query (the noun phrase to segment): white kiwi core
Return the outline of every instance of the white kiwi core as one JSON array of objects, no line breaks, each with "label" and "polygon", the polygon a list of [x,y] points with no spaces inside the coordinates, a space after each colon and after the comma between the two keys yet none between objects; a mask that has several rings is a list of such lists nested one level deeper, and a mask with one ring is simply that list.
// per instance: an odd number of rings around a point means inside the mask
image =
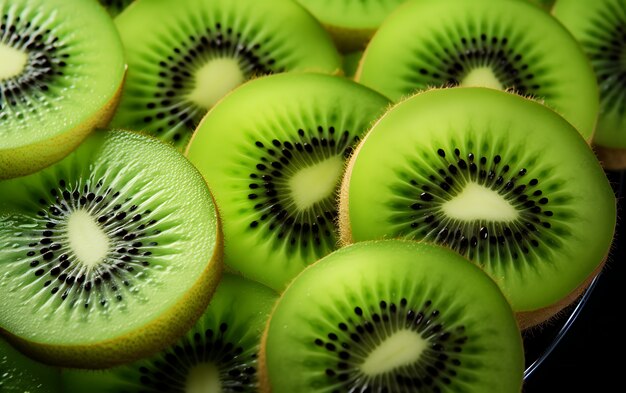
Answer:
[{"label": "white kiwi core", "polygon": [[372,376],[386,373],[399,367],[411,364],[417,361],[421,355],[428,346],[428,342],[417,332],[409,330],[399,330],[385,340],[369,354],[360,367],[361,371],[367,375]]},{"label": "white kiwi core", "polygon": [[22,74],[28,62],[28,54],[16,49],[0,43],[0,81],[9,79],[18,76]]},{"label": "white kiwi core", "polygon": [[442,205],[442,209],[448,217],[463,221],[477,221],[481,220],[488,221],[496,221],[509,222],[515,220],[519,215],[518,211],[497,192],[488,188],[473,182],[469,182],[465,186],[462,192],[457,195],[451,200],[446,202]]},{"label": "white kiwi core", "polygon": [[494,74],[491,68],[487,67],[481,67],[471,70],[461,81],[460,86],[465,87],[486,87],[494,89],[503,90],[503,86],[499,80]]},{"label": "white kiwi core", "polygon": [[215,365],[208,363],[202,363],[191,368],[187,376],[185,389],[185,393],[220,393],[223,391],[219,377],[219,373]]},{"label": "white kiwi core", "polygon": [[330,195],[334,195],[335,190],[343,172],[344,162],[341,156],[333,156],[325,160],[304,168],[298,171],[290,178],[289,183],[290,193],[298,208],[304,210],[325,199]]},{"label": "white kiwi core", "polygon": [[77,210],[70,214],[67,225],[70,247],[78,259],[84,264],[91,268],[96,266],[103,261],[109,252],[110,242],[108,237],[101,227],[91,215],[85,210]]},{"label": "white kiwi core", "polygon": [[217,58],[211,60],[195,72],[195,86],[187,98],[202,108],[209,109],[215,105],[220,99],[245,81],[245,77],[240,68],[239,63],[236,59],[228,58]]}]

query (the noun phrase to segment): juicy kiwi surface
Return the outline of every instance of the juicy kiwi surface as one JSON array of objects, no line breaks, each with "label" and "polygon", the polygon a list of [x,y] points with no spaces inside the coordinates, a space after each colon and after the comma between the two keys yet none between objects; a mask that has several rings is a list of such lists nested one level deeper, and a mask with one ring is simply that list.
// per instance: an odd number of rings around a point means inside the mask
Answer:
[{"label": "juicy kiwi surface", "polygon": [[116,29],[107,13],[95,1],[73,0],[0,0],[0,179],[15,177],[35,172],[61,159],[74,149],[95,127],[105,125],[112,114],[124,76],[125,68],[122,45]]},{"label": "juicy kiwi surface", "polygon": [[263,77],[247,83],[230,94],[205,117],[188,147],[187,156],[206,178],[211,187],[223,218],[225,241],[225,261],[228,266],[279,291],[295,275],[307,265],[337,248],[336,224],[337,208],[336,197],[346,160],[359,138],[388,105],[388,100],[376,92],[342,77],[308,73],[290,73]]},{"label": "juicy kiwi surface", "polygon": [[395,106],[373,127],[351,159],[342,186],[340,206],[341,239],[347,243],[369,239],[403,237],[439,243],[459,252],[484,269],[500,286],[516,312],[537,312],[523,324],[536,324],[557,310],[543,310],[569,298],[600,267],[609,250],[616,221],[616,201],[608,180],[592,150],[569,123],[543,105],[515,95],[486,88],[462,88],[458,87],[421,93]]},{"label": "juicy kiwi surface", "polygon": [[512,0],[490,1],[443,0],[439,1],[417,0],[402,5],[386,20],[368,46],[357,72],[356,80],[381,92],[395,101],[414,92],[432,87],[451,86],[485,86],[509,91],[536,98],[566,118],[589,142],[592,138],[599,108],[599,94],[592,68],[580,46],[569,32],[548,13],[527,1]]},{"label": "juicy kiwi surface", "polygon": [[0,338],[0,391],[4,393],[53,393],[62,392],[60,373],[59,369],[54,368],[34,361],[17,350],[4,340]]},{"label": "juicy kiwi surface", "polygon": [[555,6],[553,13],[556,18],[566,26],[579,41],[594,66],[600,90],[601,106],[597,129],[593,140],[594,144],[600,147],[618,149],[622,150],[622,159],[611,166],[626,167],[626,109],[626,0],[579,1],[559,0]]},{"label": "juicy kiwi surface", "polygon": [[156,139],[126,131],[97,131],[59,163],[29,176],[0,182],[0,299],[0,332],[29,356],[54,365],[84,368],[106,367],[148,355],[171,343],[191,326],[206,307],[221,273],[222,253],[221,235],[217,213],[209,190],[201,175],[178,151]]},{"label": "juicy kiwi surface", "polygon": [[112,124],[117,127],[145,130],[162,139],[173,143],[182,149],[205,113],[231,90],[245,81],[261,75],[291,71],[317,71],[325,73],[338,73],[341,67],[340,57],[331,39],[318,22],[303,8],[293,1],[277,0],[218,0],[214,1],[196,0],[153,0],[138,2],[121,14],[115,21],[124,42],[129,64],[128,76],[120,105]]},{"label": "juicy kiwi surface", "polygon": [[494,282],[479,269],[454,252],[435,245],[399,240],[361,242],[336,251],[307,268],[291,282],[277,303],[265,330],[261,352],[261,377],[265,391],[281,392],[456,392],[520,392],[524,358],[520,334],[510,306]]},{"label": "juicy kiwi surface", "polygon": [[175,392],[193,393],[216,392],[258,392],[257,367],[261,336],[270,312],[277,298],[277,294],[265,286],[228,273],[223,276],[207,309],[195,325],[173,345],[165,349],[156,355],[130,364],[104,371],[80,371],[68,370],[63,372],[63,383],[66,392],[120,393],[138,393]]}]

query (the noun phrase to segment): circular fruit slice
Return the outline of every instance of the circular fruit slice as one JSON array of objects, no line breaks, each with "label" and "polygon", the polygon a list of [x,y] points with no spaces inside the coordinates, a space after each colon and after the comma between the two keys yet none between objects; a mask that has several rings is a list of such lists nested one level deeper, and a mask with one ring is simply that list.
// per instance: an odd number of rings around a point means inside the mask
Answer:
[{"label": "circular fruit slice", "polygon": [[15,177],[35,172],[61,159],[78,146],[93,129],[107,124],[116,105],[125,71],[122,45],[115,27],[107,13],[96,2],[80,0],[0,0],[0,179]]},{"label": "circular fruit slice", "polygon": [[608,168],[619,169],[626,169],[626,2],[621,0],[579,1],[559,0],[553,11],[554,16],[567,27],[574,36],[578,39],[594,66],[600,90],[601,106],[597,129],[593,140],[604,166]]},{"label": "circular fruit slice", "polygon": [[539,323],[573,300],[600,267],[609,250],[616,221],[616,201],[608,180],[592,150],[565,120],[541,104],[515,95],[486,88],[452,88],[435,90],[416,95],[393,108],[372,129],[351,160],[342,188],[340,218],[342,239],[347,242],[388,237],[404,237],[441,243],[466,256],[484,269],[500,286],[520,316],[522,327]]},{"label": "circular fruit slice", "polygon": [[363,242],[338,250],[307,268],[291,282],[275,306],[264,334],[261,352],[261,377],[265,390],[276,393],[291,392],[498,392],[520,392],[524,359],[520,333],[510,306],[494,282],[479,269],[454,252],[429,244],[397,240],[386,240],[377,242]]},{"label": "circular fruit slice", "polygon": [[223,276],[208,307],[195,326],[173,345],[152,357],[103,372],[83,371],[65,371],[63,375],[64,388],[69,392],[118,393],[148,393],[171,392],[199,393],[206,392],[258,392],[257,365],[262,332],[271,310],[277,298],[277,294],[265,286],[228,273]]},{"label": "circular fruit slice", "polygon": [[356,80],[381,92],[395,101],[414,92],[436,86],[482,86],[511,91],[536,98],[560,114],[577,128],[588,142],[592,139],[599,109],[599,94],[592,68],[580,46],[567,30],[544,10],[526,1],[512,0],[490,1],[443,0],[437,1],[420,0],[408,2],[391,15],[380,28],[369,44],[357,72]]},{"label": "circular fruit slice", "polygon": [[[129,64],[128,76],[120,105],[112,124],[118,127],[147,131],[183,149],[203,115],[227,93],[247,80],[261,75],[290,71],[317,71],[327,73],[340,73],[341,59],[330,37],[319,23],[303,8],[294,2],[281,0],[230,0],[226,1],[182,0],[176,1],[155,0],[136,3],[115,20],[125,46]],[[147,25],[144,21],[160,21]]]},{"label": "circular fruit slice", "polygon": [[0,310],[0,332],[32,357],[57,365],[82,368],[106,367],[148,355],[171,343],[189,329],[207,305],[221,272],[222,264],[221,236],[217,214],[209,189],[200,174],[180,153],[158,140],[129,132],[103,131],[94,134],[62,161],[34,175],[0,182],[0,296],[3,300]]},{"label": "circular fruit slice", "polygon": [[18,351],[10,345],[4,340],[0,338],[0,390],[4,393],[51,393],[62,392],[60,370],[34,361]]},{"label": "circular fruit slice", "polygon": [[188,147],[187,156],[210,183],[223,218],[225,242],[225,261],[228,266],[279,291],[283,290],[286,283],[307,265],[337,248],[337,239],[335,221],[337,214],[336,197],[346,160],[359,138],[388,105],[388,100],[376,92],[342,77],[317,74],[292,74],[263,77],[247,83],[229,95],[206,116]]}]

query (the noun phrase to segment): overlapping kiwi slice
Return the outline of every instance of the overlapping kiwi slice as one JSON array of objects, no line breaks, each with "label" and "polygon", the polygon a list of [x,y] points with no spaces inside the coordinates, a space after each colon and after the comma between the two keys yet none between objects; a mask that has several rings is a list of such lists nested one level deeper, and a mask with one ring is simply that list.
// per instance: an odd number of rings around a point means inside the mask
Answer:
[{"label": "overlapping kiwi slice", "polygon": [[73,0],[0,0],[0,179],[15,177],[35,172],[61,159],[74,149],[97,126],[102,126],[107,123],[115,107],[125,71],[125,66],[121,41],[109,16],[95,1]]},{"label": "overlapping kiwi slice", "polygon": [[592,150],[569,123],[543,105],[521,97],[492,89],[467,87],[433,90],[416,95],[393,108],[371,130],[351,159],[342,188],[340,207],[341,236],[344,242],[391,237],[403,237],[439,243],[455,250],[483,268],[500,286],[518,313],[522,328],[540,323],[574,300],[601,266],[612,241],[616,219],[616,201],[608,180]]},{"label": "overlapping kiwi slice", "polygon": [[626,169],[626,2],[621,0],[581,1],[559,0],[553,9],[553,15],[568,28],[573,35],[577,38],[593,64],[600,89],[601,106],[597,129],[593,140],[604,166],[613,169]]},{"label": "overlapping kiwi slice", "polygon": [[60,370],[34,361],[21,353],[4,340],[0,338],[0,391],[4,393],[58,393],[62,392],[61,385]]},{"label": "overlapping kiwi slice", "polygon": [[125,131],[97,131],[61,162],[31,175],[0,182],[0,323],[0,333],[29,356],[54,365],[87,368],[107,367],[149,355],[172,342],[191,327],[207,305],[221,273],[223,252],[218,217],[209,189],[199,172],[175,149],[156,139]]},{"label": "overlapping kiwi slice", "polygon": [[121,33],[129,63],[128,77],[120,105],[112,124],[118,127],[144,130],[183,149],[201,119],[224,95],[247,80],[261,75],[291,71],[317,71],[327,73],[339,73],[341,68],[340,57],[330,37],[319,23],[303,8],[293,1],[277,0],[220,0],[216,1],[194,0],[155,0],[137,2],[115,20]]},{"label": "overlapping kiwi slice", "polygon": [[225,261],[228,266],[279,291],[283,289],[286,283],[307,265],[338,247],[335,221],[337,214],[336,197],[346,160],[358,140],[388,104],[388,100],[374,91],[342,77],[308,73],[288,73],[263,77],[247,83],[230,94],[205,117],[188,147],[187,156],[210,183],[223,218],[225,242]]},{"label": "overlapping kiwi slice", "polygon": [[80,371],[68,370],[63,373],[64,388],[69,392],[118,393],[146,393],[169,392],[201,393],[208,392],[258,392],[258,355],[262,333],[269,314],[278,296],[274,291],[262,285],[235,275],[225,273],[207,309],[195,325],[173,345],[152,357],[119,367],[104,371]]},{"label": "overlapping kiwi slice", "polygon": [[265,330],[261,352],[261,376],[265,391],[277,393],[290,392],[442,392],[521,392],[523,357],[522,340],[510,306],[494,282],[479,269],[454,252],[434,245],[400,240],[359,242],[336,251],[307,268],[291,282],[277,303]]},{"label": "overlapping kiwi slice", "polygon": [[124,10],[127,6],[131,4],[134,0],[98,0],[107,10],[112,17],[116,16]]},{"label": "overlapping kiwi slice", "polygon": [[416,0],[402,5],[385,21],[369,44],[357,71],[356,80],[381,92],[395,101],[413,93],[430,87],[453,86],[482,86],[511,91],[525,96],[532,96],[559,113],[575,126],[588,142],[592,139],[599,109],[599,94],[592,68],[580,46],[569,32],[548,13],[527,1],[512,0],[490,1],[442,0],[438,1]]}]

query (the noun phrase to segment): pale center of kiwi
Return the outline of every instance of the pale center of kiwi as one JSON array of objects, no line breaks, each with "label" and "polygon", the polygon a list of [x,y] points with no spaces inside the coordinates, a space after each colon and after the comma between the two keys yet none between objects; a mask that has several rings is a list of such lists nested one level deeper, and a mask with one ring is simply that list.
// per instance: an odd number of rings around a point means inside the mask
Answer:
[{"label": "pale center of kiwi", "polygon": [[108,254],[110,245],[109,238],[93,217],[85,210],[80,209],[72,212],[68,220],[67,227],[70,246],[75,255],[81,262],[89,267],[96,267]]},{"label": "pale center of kiwi", "polygon": [[500,81],[496,76],[493,71],[490,67],[479,67],[471,70],[461,81],[460,86],[465,87],[486,87],[500,90],[504,89]]},{"label": "pale center of kiwi", "polygon": [[238,60],[230,58],[218,58],[211,60],[195,72],[195,86],[187,98],[202,108],[209,109],[217,103],[222,97],[245,81],[245,77],[239,66]]},{"label": "pale center of kiwi", "polygon": [[219,376],[219,372],[216,366],[211,363],[201,363],[190,369],[187,376],[185,389],[185,393],[222,393],[222,388]]},{"label": "pale center of kiwi", "polygon": [[396,368],[416,362],[424,351],[428,348],[428,342],[422,338],[420,334],[411,330],[399,330],[385,340],[369,354],[363,363],[360,367],[361,371],[367,375],[373,376],[386,373]]},{"label": "pale center of kiwi", "polygon": [[344,162],[340,156],[333,156],[327,159],[299,170],[290,178],[289,183],[290,193],[298,208],[302,210],[307,209],[317,203],[333,195],[342,173]]},{"label": "pale center of kiwi", "polygon": [[447,216],[456,219],[463,221],[472,221],[479,220],[508,222],[516,220],[519,215],[518,211],[499,194],[495,191],[482,185],[472,182],[468,182],[465,186],[462,192],[443,204],[442,208]]},{"label": "pale center of kiwi", "polygon": [[9,79],[17,76],[23,73],[28,61],[28,54],[12,47],[0,43],[0,81]]}]

